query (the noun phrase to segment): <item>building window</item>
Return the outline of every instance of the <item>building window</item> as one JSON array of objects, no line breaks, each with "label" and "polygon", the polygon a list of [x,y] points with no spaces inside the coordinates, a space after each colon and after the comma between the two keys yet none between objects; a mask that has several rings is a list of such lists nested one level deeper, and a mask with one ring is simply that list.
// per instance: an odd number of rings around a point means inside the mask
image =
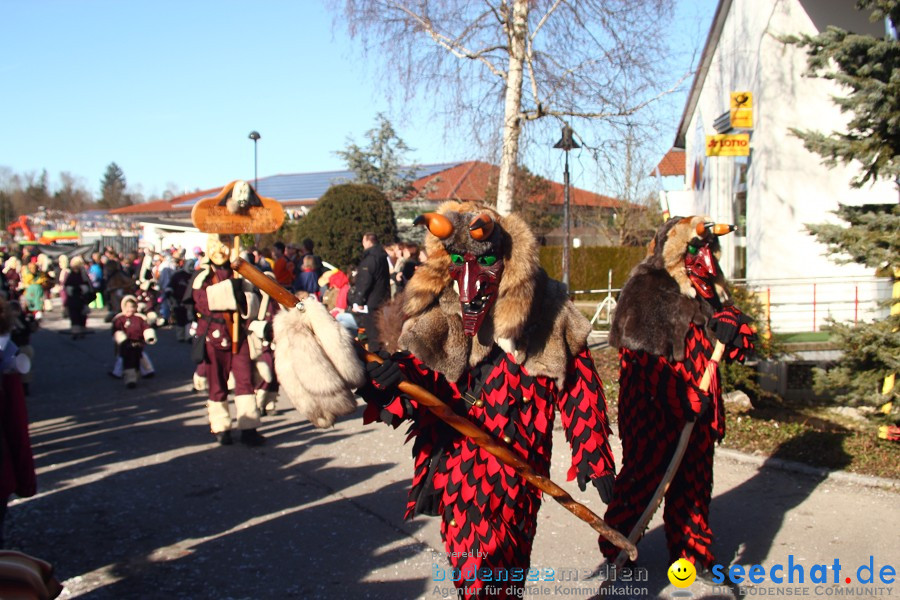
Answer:
[{"label": "building window", "polygon": [[738,227],[734,240],[734,264],[732,277],[742,279],[746,278],[747,269],[746,260],[747,210],[747,177],[750,164],[750,156],[745,157],[735,157],[733,163],[734,167],[732,205],[732,216],[734,224]]}]

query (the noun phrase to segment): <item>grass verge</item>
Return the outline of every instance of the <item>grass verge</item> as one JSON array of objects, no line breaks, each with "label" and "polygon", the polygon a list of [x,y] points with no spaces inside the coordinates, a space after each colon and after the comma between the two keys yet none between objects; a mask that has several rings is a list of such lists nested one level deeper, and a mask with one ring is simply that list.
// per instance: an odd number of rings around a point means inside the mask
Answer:
[{"label": "grass verge", "polygon": [[839,470],[900,480],[900,443],[877,439],[878,422],[874,420],[851,425],[841,423],[822,406],[811,406],[800,409],[781,407],[756,408],[746,411],[730,409],[726,411],[726,436],[721,445],[751,454],[780,458],[830,470]]},{"label": "grass verge", "polygon": [[[900,480],[900,443],[877,439],[878,426],[889,422],[882,419],[872,418],[862,421],[852,421],[834,414],[824,405],[793,406],[772,404],[748,409],[728,407],[726,411],[726,435],[721,446],[755,455],[778,458],[832,470],[839,470]],[[609,348],[592,352],[604,385],[611,422],[616,420],[618,389],[618,359],[616,351]]]}]

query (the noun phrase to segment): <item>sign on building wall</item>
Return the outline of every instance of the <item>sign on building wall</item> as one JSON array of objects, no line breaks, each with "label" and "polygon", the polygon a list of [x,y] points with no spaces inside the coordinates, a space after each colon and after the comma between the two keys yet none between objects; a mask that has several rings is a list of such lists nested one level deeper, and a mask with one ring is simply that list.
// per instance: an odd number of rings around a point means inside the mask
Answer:
[{"label": "sign on building wall", "polygon": [[706,156],[749,156],[750,150],[749,142],[750,138],[749,134],[718,134],[716,135],[706,135]]},{"label": "sign on building wall", "polygon": [[732,128],[737,129],[753,129],[753,121],[752,92],[746,91],[739,92],[731,92],[730,97],[730,123]]}]

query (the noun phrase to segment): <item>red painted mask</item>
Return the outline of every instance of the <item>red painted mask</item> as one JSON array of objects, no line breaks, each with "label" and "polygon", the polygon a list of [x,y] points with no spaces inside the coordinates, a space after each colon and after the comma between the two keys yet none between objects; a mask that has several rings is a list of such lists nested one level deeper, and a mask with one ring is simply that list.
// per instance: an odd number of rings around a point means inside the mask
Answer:
[{"label": "red painted mask", "polygon": [[504,267],[502,258],[495,255],[488,255],[476,256],[471,253],[462,254],[450,253],[451,260],[450,275],[458,284],[464,331],[466,335],[473,337],[481,326],[486,316],[496,300]]},{"label": "red painted mask", "polygon": [[712,299],[715,295],[715,288],[714,283],[719,274],[719,266],[715,257],[711,252],[707,241],[701,241],[695,246],[695,241],[688,245],[688,251],[684,257],[686,271],[696,291],[705,299]]}]

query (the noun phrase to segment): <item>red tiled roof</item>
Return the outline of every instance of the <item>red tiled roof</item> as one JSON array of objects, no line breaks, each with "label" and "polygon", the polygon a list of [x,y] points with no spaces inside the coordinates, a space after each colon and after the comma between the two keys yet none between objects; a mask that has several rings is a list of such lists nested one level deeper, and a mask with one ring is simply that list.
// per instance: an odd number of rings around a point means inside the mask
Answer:
[{"label": "red tiled roof", "polygon": [[148,202],[130,205],[109,210],[107,214],[114,215],[124,215],[155,212],[163,212],[173,210],[170,201],[162,200]]},{"label": "red tiled roof", "polygon": [[[448,200],[471,201],[483,201],[489,188],[495,187],[500,167],[480,161],[469,161],[456,164],[442,171],[438,171],[414,181],[413,186],[419,191],[429,182],[434,181],[434,185],[427,195],[428,200],[438,202]],[[220,187],[188,193],[168,200],[162,200],[118,208],[110,211],[109,214],[130,215],[161,213],[185,213],[190,211],[198,199],[216,196],[220,191]],[[573,206],[594,207],[614,207],[619,204],[616,199],[573,187],[570,190],[570,201]],[[564,202],[564,185],[553,181],[547,181],[554,196],[549,204],[560,207]],[[314,206],[318,198],[284,201],[284,207]]]},{"label": "red tiled roof", "polygon": [[651,175],[655,175],[658,169],[660,176],[684,176],[686,172],[686,163],[685,150],[674,148],[667,152]]},{"label": "red tiled roof", "polygon": [[221,188],[212,188],[214,189],[201,190],[175,197],[169,200],[159,200],[150,202],[131,205],[110,210],[108,214],[115,214],[122,215],[167,212],[176,212],[191,211],[192,205],[180,206],[181,204],[197,198],[203,198],[209,196],[215,196],[219,192]]},{"label": "red tiled roof", "polygon": [[[463,201],[483,201],[488,188],[495,185],[499,175],[499,167],[480,161],[469,161],[440,172],[416,180],[412,185],[419,191],[429,182],[436,180],[432,189],[427,193],[427,198],[432,201],[458,200]],[[616,199],[573,187],[570,190],[570,203],[574,206],[599,207],[612,207],[618,204]],[[560,205],[564,204],[564,185],[553,181],[548,181],[554,196],[551,205]]]}]

